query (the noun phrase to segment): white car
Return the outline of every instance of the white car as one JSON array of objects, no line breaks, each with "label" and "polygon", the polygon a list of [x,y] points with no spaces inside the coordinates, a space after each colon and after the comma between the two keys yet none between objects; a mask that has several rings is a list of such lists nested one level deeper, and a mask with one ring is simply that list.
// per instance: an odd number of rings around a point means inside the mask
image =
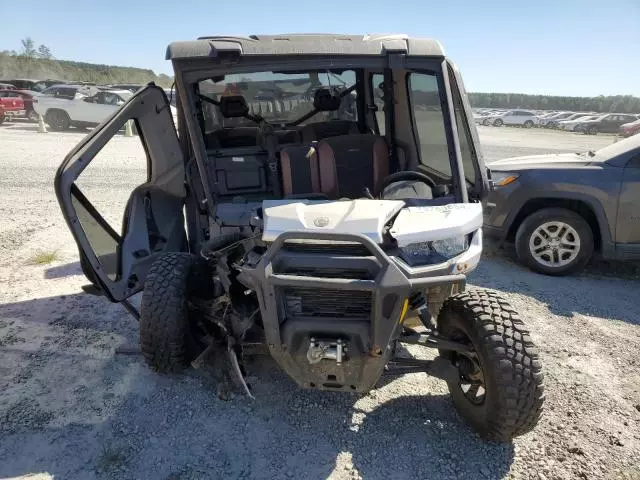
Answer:
[{"label": "white car", "polygon": [[547,127],[553,124],[558,121],[566,119],[575,113],[573,112],[568,112],[558,112],[552,115],[550,115],[544,118],[540,119],[539,126],[543,127]]},{"label": "white car", "polygon": [[512,125],[523,126],[526,128],[530,128],[538,124],[539,120],[538,116],[534,112],[526,110],[510,110],[496,116],[492,117],[490,121],[493,126]]},{"label": "white car", "polygon": [[131,97],[132,93],[128,90],[101,90],[95,87],[85,87],[77,85],[57,85],[44,90],[41,94],[34,98],[33,106],[36,113],[43,116],[44,120],[52,130],[66,130],[72,126],[81,127],[94,126],[100,123],[107,117],[113,113]]},{"label": "white car", "polygon": [[592,115],[584,114],[571,118],[570,116],[567,120],[562,120],[557,122],[557,128],[568,131],[574,131],[575,127],[584,121],[595,119],[602,115],[598,114]]}]

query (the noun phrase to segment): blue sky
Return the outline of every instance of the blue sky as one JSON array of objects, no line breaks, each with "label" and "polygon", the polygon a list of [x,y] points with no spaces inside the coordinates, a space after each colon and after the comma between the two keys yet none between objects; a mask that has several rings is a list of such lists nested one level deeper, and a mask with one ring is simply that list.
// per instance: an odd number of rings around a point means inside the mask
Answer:
[{"label": "blue sky", "polygon": [[255,0],[174,1],[162,0],[150,1],[30,0],[28,8],[7,0],[0,0],[0,16],[3,26],[0,32],[0,49],[19,49],[21,37],[31,36],[37,44],[43,43],[49,46],[56,58],[108,64],[150,68],[159,73],[171,73],[170,63],[164,60],[165,46],[172,41],[191,39],[203,35],[315,32],[362,33],[404,33],[437,38],[462,71],[468,91],[529,93],[586,96],[620,94],[640,95],[640,0],[537,0],[529,1],[459,0],[455,2],[419,0],[321,0],[316,7],[303,0],[283,0],[270,2]]}]

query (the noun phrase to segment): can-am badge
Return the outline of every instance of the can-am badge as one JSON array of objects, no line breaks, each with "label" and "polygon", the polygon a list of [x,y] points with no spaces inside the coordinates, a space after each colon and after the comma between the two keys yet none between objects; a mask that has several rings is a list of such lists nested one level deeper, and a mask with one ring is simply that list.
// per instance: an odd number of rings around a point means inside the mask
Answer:
[{"label": "can-am badge", "polygon": [[329,223],[330,221],[328,217],[327,217],[321,216],[323,217],[316,217],[313,221],[314,225],[318,227],[326,227]]}]

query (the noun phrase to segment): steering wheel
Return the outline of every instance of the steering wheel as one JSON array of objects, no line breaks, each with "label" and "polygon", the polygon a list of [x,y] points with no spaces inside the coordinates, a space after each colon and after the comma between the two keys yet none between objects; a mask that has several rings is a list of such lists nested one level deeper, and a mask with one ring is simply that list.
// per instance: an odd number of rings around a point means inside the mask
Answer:
[{"label": "steering wheel", "polygon": [[436,188],[436,184],[430,177],[423,173],[415,171],[400,171],[402,172],[397,172],[388,176],[381,182],[380,189],[380,195],[387,187],[393,183],[401,181],[416,181],[424,183],[432,189]]}]

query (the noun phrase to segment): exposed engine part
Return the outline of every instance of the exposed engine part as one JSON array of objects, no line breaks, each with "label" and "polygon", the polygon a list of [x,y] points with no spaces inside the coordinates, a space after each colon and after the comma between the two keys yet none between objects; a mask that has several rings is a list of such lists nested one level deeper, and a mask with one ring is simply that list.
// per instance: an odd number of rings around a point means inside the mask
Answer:
[{"label": "exposed engine part", "polygon": [[427,297],[421,292],[417,292],[408,298],[410,309],[416,311],[424,327],[430,330],[436,330],[437,326],[435,322],[434,315],[432,315],[427,302]]},{"label": "exposed engine part", "polygon": [[232,369],[230,370],[233,372],[235,381],[242,387],[247,396],[248,396],[252,399],[256,398],[252,394],[246,382],[238,360],[237,351],[236,352],[235,342],[232,337],[228,337],[227,352]]},{"label": "exposed engine part", "polygon": [[344,355],[347,349],[343,341],[340,339],[333,341],[319,341],[311,337],[308,351],[307,352],[307,359],[310,364],[318,364],[322,359],[333,360],[339,365],[343,363]]}]

